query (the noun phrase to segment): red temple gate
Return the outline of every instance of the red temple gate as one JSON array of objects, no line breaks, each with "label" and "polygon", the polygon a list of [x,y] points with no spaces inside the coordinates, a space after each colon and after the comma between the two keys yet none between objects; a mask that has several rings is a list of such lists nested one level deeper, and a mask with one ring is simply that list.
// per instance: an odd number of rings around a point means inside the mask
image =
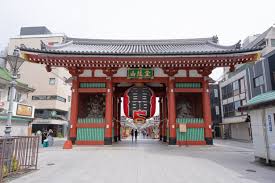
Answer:
[{"label": "red temple gate", "polygon": [[20,48],[26,60],[35,63],[45,64],[48,72],[53,67],[63,67],[68,69],[72,76],[71,124],[70,133],[71,142],[81,145],[90,145],[101,144],[110,145],[120,139],[121,118],[120,114],[121,98],[128,89],[137,83],[141,83],[150,88],[156,96],[160,98],[159,102],[160,108],[160,122],[159,126],[161,139],[171,145],[180,144],[212,144],[211,117],[208,80],[213,69],[217,67],[229,67],[234,70],[234,65],[255,61],[260,57],[258,51],[262,48],[242,49],[238,44],[230,46],[222,46],[217,43],[217,37],[210,38],[178,40],[100,40],[68,38],[62,43],[49,46],[44,42],[40,50],[24,47]]}]

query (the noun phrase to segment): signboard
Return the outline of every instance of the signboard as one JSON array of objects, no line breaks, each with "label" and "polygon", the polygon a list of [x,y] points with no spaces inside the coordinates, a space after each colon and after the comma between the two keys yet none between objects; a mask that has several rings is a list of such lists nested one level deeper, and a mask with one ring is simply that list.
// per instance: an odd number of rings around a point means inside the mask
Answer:
[{"label": "signboard", "polygon": [[153,79],[154,75],[153,69],[151,68],[131,68],[129,69],[128,69],[127,73],[127,77],[130,79]]},{"label": "signboard", "polygon": [[32,106],[24,104],[14,102],[13,106],[14,104],[13,116],[24,117],[29,118],[33,118],[34,116],[34,106]]},{"label": "signboard", "polygon": [[186,124],[179,124],[179,128],[180,132],[187,132]]}]

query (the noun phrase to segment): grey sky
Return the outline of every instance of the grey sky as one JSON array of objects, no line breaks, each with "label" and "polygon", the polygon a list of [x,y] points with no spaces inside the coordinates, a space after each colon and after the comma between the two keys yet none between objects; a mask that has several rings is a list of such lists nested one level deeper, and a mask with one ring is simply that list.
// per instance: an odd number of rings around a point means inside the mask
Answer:
[{"label": "grey sky", "polygon": [[[139,0],[135,1],[131,0],[100,0],[96,1],[88,0],[23,0],[2,0],[0,8],[0,47],[5,46],[8,42],[8,38],[19,34],[20,26],[35,26],[46,25],[52,32],[59,33],[64,33],[69,36],[73,37],[123,39],[158,39],[183,38],[210,37],[217,34],[221,44],[233,44],[249,35],[263,32],[275,23],[275,0],[269,0],[254,1],[250,0],[191,0]],[[219,73],[213,75],[218,78]]]}]

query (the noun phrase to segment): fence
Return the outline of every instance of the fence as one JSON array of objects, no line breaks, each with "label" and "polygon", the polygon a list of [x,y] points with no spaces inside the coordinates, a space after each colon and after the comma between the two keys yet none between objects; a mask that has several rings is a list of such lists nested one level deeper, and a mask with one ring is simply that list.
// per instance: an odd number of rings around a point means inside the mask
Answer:
[{"label": "fence", "polygon": [[24,172],[33,169],[37,169],[38,152],[39,144],[39,137],[37,136],[19,136],[21,137],[1,138],[0,139],[0,182],[2,182],[4,177],[7,177],[14,174]]}]

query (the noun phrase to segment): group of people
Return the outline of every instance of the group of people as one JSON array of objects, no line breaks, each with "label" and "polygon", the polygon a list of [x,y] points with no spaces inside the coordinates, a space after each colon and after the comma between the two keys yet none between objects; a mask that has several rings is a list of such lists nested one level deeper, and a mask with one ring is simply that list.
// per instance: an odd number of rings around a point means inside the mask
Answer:
[{"label": "group of people", "polygon": [[47,141],[49,146],[52,146],[54,141],[53,138],[53,130],[51,129],[48,130],[44,129],[43,128],[42,133],[39,129],[36,133],[37,134],[35,135],[40,136],[42,145],[44,142],[45,141]]},{"label": "group of people", "polygon": [[135,141],[137,141],[138,132],[136,128],[136,130],[132,129],[130,135],[131,133],[132,141],[133,142],[135,136]]}]

